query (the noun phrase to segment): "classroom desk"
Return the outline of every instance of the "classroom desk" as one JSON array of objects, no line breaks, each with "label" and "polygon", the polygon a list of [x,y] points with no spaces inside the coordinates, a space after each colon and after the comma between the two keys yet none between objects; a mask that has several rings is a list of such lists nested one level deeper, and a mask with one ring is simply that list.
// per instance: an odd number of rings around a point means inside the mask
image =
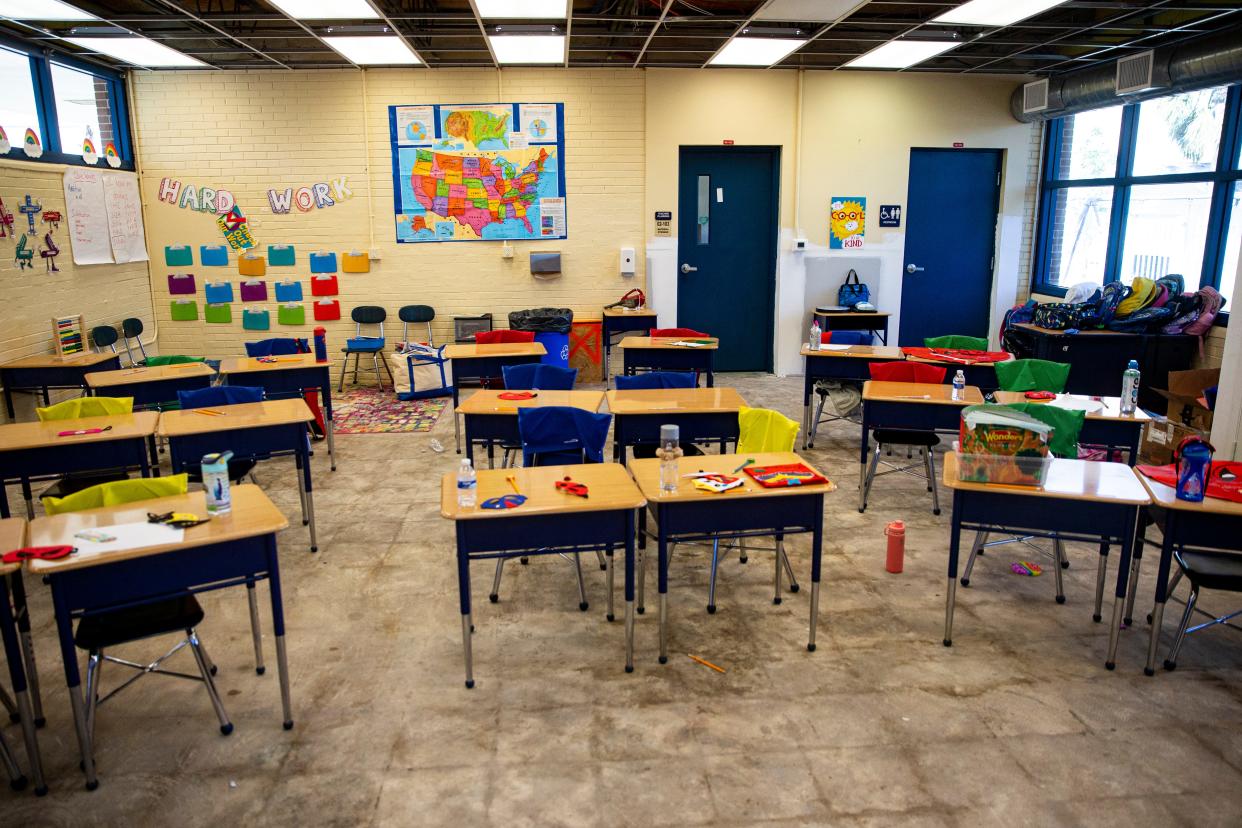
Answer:
[{"label": "classroom desk", "polygon": [[[34,518],[32,480],[56,478],[71,473],[137,467],[144,478],[158,472],[158,461],[155,451],[154,440],[159,414],[153,411],[41,422],[16,423],[0,426],[0,517],[9,517],[9,506],[3,484],[13,480],[20,480],[28,517]],[[57,437],[60,432],[105,427],[109,430],[94,434]]]},{"label": "classroom desk", "polygon": [[[1103,397],[1097,400],[1105,405],[1103,410],[1085,415],[1083,426],[1078,440],[1082,445],[1097,446],[1127,451],[1128,465],[1133,466],[1137,463],[1139,449],[1144,428],[1150,417],[1140,408],[1132,415],[1121,415],[1119,397]],[[995,391],[994,397],[998,404],[1042,402],[1025,399],[1024,392]],[[1059,395],[1060,398],[1073,395]]]},{"label": "classroom desk", "polygon": [[1138,511],[1151,501],[1133,469],[1124,464],[1063,459],[1053,459],[1042,488],[959,481],[957,455],[949,451],[944,460],[943,483],[954,491],[948,565],[944,645],[951,646],[960,539],[962,530],[1005,533],[1102,544],[1096,590],[1098,607],[1102,591],[1107,545],[1120,542],[1121,550],[1105,668],[1114,669]]},{"label": "classroom desk", "polygon": [[[276,534],[289,526],[284,516],[258,486],[245,484],[232,487],[232,512],[214,517],[208,523],[186,529],[181,543],[107,552],[79,553],[57,561],[35,560],[26,562],[26,571],[50,584],[63,664],[88,790],[97,788],[92,738],[86,726],[84,702],[74,638],[74,619],[123,607],[153,603],[184,594],[227,588],[266,578],[269,582],[284,726],[287,731],[293,727]],[[148,512],[178,511],[206,515],[205,493],[198,492],[40,518],[29,524],[30,545],[75,544],[74,534],[84,529],[147,521]]]},{"label": "classroom desk", "polygon": [[460,403],[459,393],[461,380],[472,379],[482,380],[503,375],[502,367],[539,362],[547,353],[543,344],[538,342],[529,343],[453,344],[445,347],[444,356],[451,360],[454,432],[456,452],[461,454],[460,421],[456,411]]},{"label": "classroom desk", "polygon": [[[458,506],[455,472],[442,476],[441,517],[455,521],[457,566],[467,689],[474,686],[471,639],[472,623],[469,565],[471,561],[603,550],[608,558],[608,619],[612,621],[613,548],[622,545],[625,553],[626,649],[625,672],[633,671],[635,511],[647,503],[623,466],[615,464],[585,464],[479,471],[476,506]],[[511,475],[527,501],[512,509],[484,509],[481,504],[491,498],[514,493],[508,480]],[[581,498],[556,489],[554,483],[568,476],[589,486],[589,497]]]},{"label": "classroom desk", "polygon": [[956,434],[960,432],[961,409],[970,405],[983,404],[984,400],[979,388],[966,385],[962,399],[956,400],[952,398],[953,389],[951,385],[923,383],[893,382],[870,380],[864,383],[860,448],[859,495],[859,512],[864,510],[863,500],[871,430],[879,428],[911,429]]},{"label": "classroom desk", "polygon": [[604,399],[604,393],[600,391],[535,390],[536,397],[525,400],[504,400],[498,398],[505,390],[483,389],[475,392],[455,410],[464,419],[466,454],[473,464],[475,443],[486,445],[489,469],[494,467],[494,447],[496,443],[518,445],[521,441],[518,425],[517,409],[556,406],[572,407],[595,413]]},{"label": "classroom desk", "polygon": [[[1209,497],[1197,503],[1177,499],[1175,489],[1136,473],[1155,507],[1152,511],[1156,523],[1162,530],[1161,554],[1155,589],[1155,603],[1151,618],[1148,654],[1144,671],[1147,676],[1154,676],[1156,656],[1167,596],[1167,590],[1174,549],[1185,549],[1215,551],[1242,551],[1242,504]],[[1141,552],[1136,549],[1136,557],[1141,557]]]},{"label": "classroom desk", "polygon": [[50,404],[49,389],[87,389],[86,373],[120,369],[120,354],[109,353],[86,353],[68,357],[59,357],[51,355],[37,355],[14,360],[0,365],[0,382],[3,386],[4,399],[7,416],[10,422],[15,420],[12,392],[16,390],[41,390],[44,407]]},{"label": "classroom desk", "polygon": [[312,353],[273,357],[274,362],[260,362],[259,358],[241,357],[229,358],[222,361],[220,371],[223,384],[263,387],[268,400],[303,396],[307,390],[318,390],[321,396],[326,427],[326,436],[332,472],[336,470],[333,409],[331,391],[332,386],[329,371],[331,362],[317,362]]},{"label": "classroom desk", "polygon": [[[0,564],[0,631],[24,740],[27,758],[35,784],[35,795],[44,796],[48,790],[44,779],[35,725],[41,717],[31,702],[32,690],[37,706],[38,698],[37,675],[34,671],[34,658],[30,643],[29,621],[22,584],[21,564]],[[10,518],[0,520],[0,553],[26,546],[26,520]],[[26,622],[24,631],[19,629],[24,617]],[[10,602],[10,585],[14,599]],[[19,645],[19,631],[22,639]]]},{"label": "classroom desk", "polygon": [[979,363],[965,364],[949,360],[926,359],[919,357],[906,356],[908,361],[935,365],[946,368],[945,383],[950,385],[957,370],[962,370],[965,378],[966,385],[977,387],[986,393],[999,388],[995,370],[995,363]]},{"label": "classroom desk", "polygon": [[[792,452],[707,455],[680,458],[678,489],[671,493],[662,492],[659,482],[660,459],[633,460],[628,466],[657,520],[660,664],[666,663],[668,652],[667,620],[668,544],[775,535],[779,544],[787,534],[811,533],[812,579],[808,650],[815,651],[820,585],[824,495],[835,488],[832,484],[781,488],[763,488],[743,472],[736,472],[744,481],[742,486],[719,494],[705,492],[695,488],[692,480],[680,475],[701,471],[734,475],[738,466],[750,458],[759,466],[807,462]],[[781,603],[780,581],[781,560],[777,553],[774,603]],[[639,530],[640,544],[645,548],[646,508],[640,511]]]},{"label": "classroom desk", "polygon": [[728,442],[737,443],[739,436],[739,411],[747,403],[734,388],[689,388],[685,389],[653,389],[609,390],[606,395],[609,411],[613,416],[614,461],[625,465],[627,448],[642,444],[658,444],[660,427],[665,424],[674,424],[680,427],[680,444],[719,442],[722,454]]},{"label": "classroom desk", "polygon": [[814,446],[814,438],[818,423],[812,421],[812,397],[816,381],[820,379],[865,381],[870,378],[868,365],[873,362],[891,362],[904,360],[904,355],[899,347],[853,345],[843,349],[827,348],[812,351],[804,344],[801,349],[804,364],[804,394],[803,449]]},{"label": "classroom desk", "polygon": [[[635,375],[639,369],[670,371],[692,371],[705,374],[707,387],[714,387],[714,357],[718,347],[719,340],[713,337],[671,337],[627,336],[618,344],[623,353],[623,370],[626,375]],[[706,340],[707,344],[696,346],[675,344],[679,342]]]},{"label": "classroom desk", "polygon": [[294,458],[297,471],[303,523],[309,526],[311,552],[317,552],[317,546],[308,425],[314,418],[302,397],[213,407],[205,410],[220,411],[219,415],[203,414],[204,408],[164,412],[159,419],[158,435],[167,439],[173,473],[197,467],[203,455],[221,451],[232,451],[236,460],[265,460],[278,456],[290,455]]},{"label": "classroom desk", "polygon": [[603,378],[606,383],[609,379],[609,359],[614,336],[621,333],[634,332],[646,333],[658,326],[656,311],[646,308],[633,310],[618,307],[603,309],[601,332],[603,354],[602,358]]},{"label": "classroom desk", "polygon": [[822,331],[869,331],[877,333],[883,344],[887,345],[889,312],[867,312],[849,311],[833,313],[827,313],[816,310],[813,317],[819,322]]},{"label": "classroom desk", "polygon": [[92,395],[134,397],[134,409],[149,408],[159,409],[169,404],[177,404],[179,391],[197,390],[210,386],[216,372],[204,362],[168,365],[89,373],[85,377]]}]

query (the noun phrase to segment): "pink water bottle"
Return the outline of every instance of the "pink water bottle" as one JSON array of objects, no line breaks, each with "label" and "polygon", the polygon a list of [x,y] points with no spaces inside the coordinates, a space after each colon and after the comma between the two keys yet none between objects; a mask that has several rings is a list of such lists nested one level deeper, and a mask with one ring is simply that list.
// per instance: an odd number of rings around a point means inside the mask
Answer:
[{"label": "pink water bottle", "polygon": [[891,521],[884,530],[887,538],[886,571],[893,574],[899,574],[903,571],[904,557],[904,540],[905,530],[903,521]]},{"label": "pink water bottle", "polygon": [[326,330],[323,326],[315,328],[313,334],[316,363],[324,363],[328,362],[326,346]]}]

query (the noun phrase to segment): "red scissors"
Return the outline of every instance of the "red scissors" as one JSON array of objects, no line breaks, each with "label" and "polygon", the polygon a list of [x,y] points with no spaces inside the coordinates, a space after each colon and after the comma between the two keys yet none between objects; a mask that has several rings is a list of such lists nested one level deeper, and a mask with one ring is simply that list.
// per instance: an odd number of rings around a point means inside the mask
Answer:
[{"label": "red scissors", "polygon": [[27,547],[14,550],[4,553],[1,560],[6,564],[19,563],[26,560],[36,559],[47,560],[57,560],[77,552],[77,548],[69,545],[54,545],[50,546]]},{"label": "red scissors", "polygon": [[562,480],[555,482],[555,488],[572,495],[584,498],[589,498],[589,490],[587,485],[582,483],[572,481],[571,477],[567,476]]}]

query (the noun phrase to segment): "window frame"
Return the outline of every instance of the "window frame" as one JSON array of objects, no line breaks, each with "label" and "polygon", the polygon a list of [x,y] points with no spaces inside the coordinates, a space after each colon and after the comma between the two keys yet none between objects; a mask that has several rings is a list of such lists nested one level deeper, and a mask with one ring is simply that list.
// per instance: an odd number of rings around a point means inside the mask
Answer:
[{"label": "window frame", "polygon": [[[1134,175],[1132,171],[1138,139],[1139,108],[1143,101],[1126,103],[1123,109],[1116,168],[1112,177],[1057,179],[1054,174],[1060,169],[1064,126],[1066,116],[1046,121],[1039,197],[1032,293],[1064,297],[1069,287],[1051,284],[1052,235],[1057,196],[1060,191],[1081,187],[1109,187],[1113,195],[1102,285],[1119,281],[1125,235],[1132,188],[1143,185],[1206,182],[1213,184],[1203,258],[1197,284],[1193,274],[1187,273],[1187,290],[1207,286],[1219,288],[1229,235],[1230,195],[1235,185],[1242,188],[1242,165],[1234,166],[1242,141],[1242,83],[1227,87],[1221,138],[1214,169],[1210,171],[1151,175]],[[1220,313],[1217,318],[1223,324],[1227,323],[1228,313]]]},{"label": "window frame", "polygon": [[[0,46],[17,53],[26,55],[29,62],[38,119],[38,128],[43,147],[43,154],[37,159],[28,157],[23,150],[24,135],[10,136],[11,150],[6,154],[0,154],[0,158],[31,163],[49,163],[75,166],[98,167],[101,164],[87,165],[76,147],[68,151],[62,146],[50,64],[55,63],[99,78],[106,83],[117,152],[122,161],[119,170],[135,171],[130,130],[129,108],[124,74],[62,53],[37,48],[0,34]],[[97,149],[102,160],[104,147],[98,145]]]}]

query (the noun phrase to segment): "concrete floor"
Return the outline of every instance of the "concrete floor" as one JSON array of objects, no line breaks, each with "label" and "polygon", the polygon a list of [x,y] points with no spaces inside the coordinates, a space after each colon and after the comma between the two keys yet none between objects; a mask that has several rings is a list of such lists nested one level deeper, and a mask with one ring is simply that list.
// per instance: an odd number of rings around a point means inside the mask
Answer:
[{"label": "concrete floor", "polygon": [[[588,567],[589,613],[579,613],[571,565],[555,557],[507,567],[499,605],[486,602],[491,567],[474,567],[476,689],[464,690],[451,525],[438,516],[438,477],[456,465],[447,413],[431,434],[341,436],[338,472],[330,473],[322,443],[314,460],[321,552],[311,555],[299,520],[280,537],[296,728],[282,731],[276,670],[255,676],[245,598],[239,589],[208,594],[201,633],[221,671],[217,681],[237,730],[222,738],[202,687],[168,678],[146,678],[102,708],[97,728],[98,791],[84,792],[46,587],[30,586],[47,726],[39,733],[51,795],[0,793],[0,825],[301,824],[323,825],[568,824],[1237,825],[1242,819],[1242,637],[1221,629],[1190,638],[1176,673],[1142,676],[1147,626],[1123,632],[1116,673],[1103,670],[1107,629],[1090,621],[1095,550],[1071,544],[1065,606],[1054,604],[1052,577],[1022,578],[1008,573],[1008,562],[1029,554],[999,550],[980,562],[971,588],[959,591],[954,648],[941,646],[949,511],[934,518],[923,483],[901,475],[881,479],[865,516],[856,512],[857,425],[826,426],[809,458],[842,485],[827,501],[819,651],[806,652],[808,591],[771,604],[771,553],[723,563],[715,616],[706,614],[707,560],[703,549],[679,549],[670,572],[670,662],[658,665],[655,612],[638,617],[635,673],[623,673],[623,624],[604,621],[603,573]],[[801,379],[726,374],[750,402],[800,416]],[[261,465],[260,481],[293,520],[298,512],[290,461]],[[885,574],[883,526],[893,518],[907,521],[905,573]],[[809,582],[809,540],[798,536],[787,543],[799,578]],[[124,648],[130,658],[154,657],[162,641]],[[1139,607],[1150,606],[1151,566],[1142,577]],[[727,668],[722,676],[689,660],[689,652]],[[1228,609],[1229,595],[1206,596],[1207,609]],[[275,661],[269,615],[264,619],[269,666]],[[1166,618],[1166,641],[1180,609],[1173,604]],[[21,744],[19,729],[4,730],[10,744]]]}]

